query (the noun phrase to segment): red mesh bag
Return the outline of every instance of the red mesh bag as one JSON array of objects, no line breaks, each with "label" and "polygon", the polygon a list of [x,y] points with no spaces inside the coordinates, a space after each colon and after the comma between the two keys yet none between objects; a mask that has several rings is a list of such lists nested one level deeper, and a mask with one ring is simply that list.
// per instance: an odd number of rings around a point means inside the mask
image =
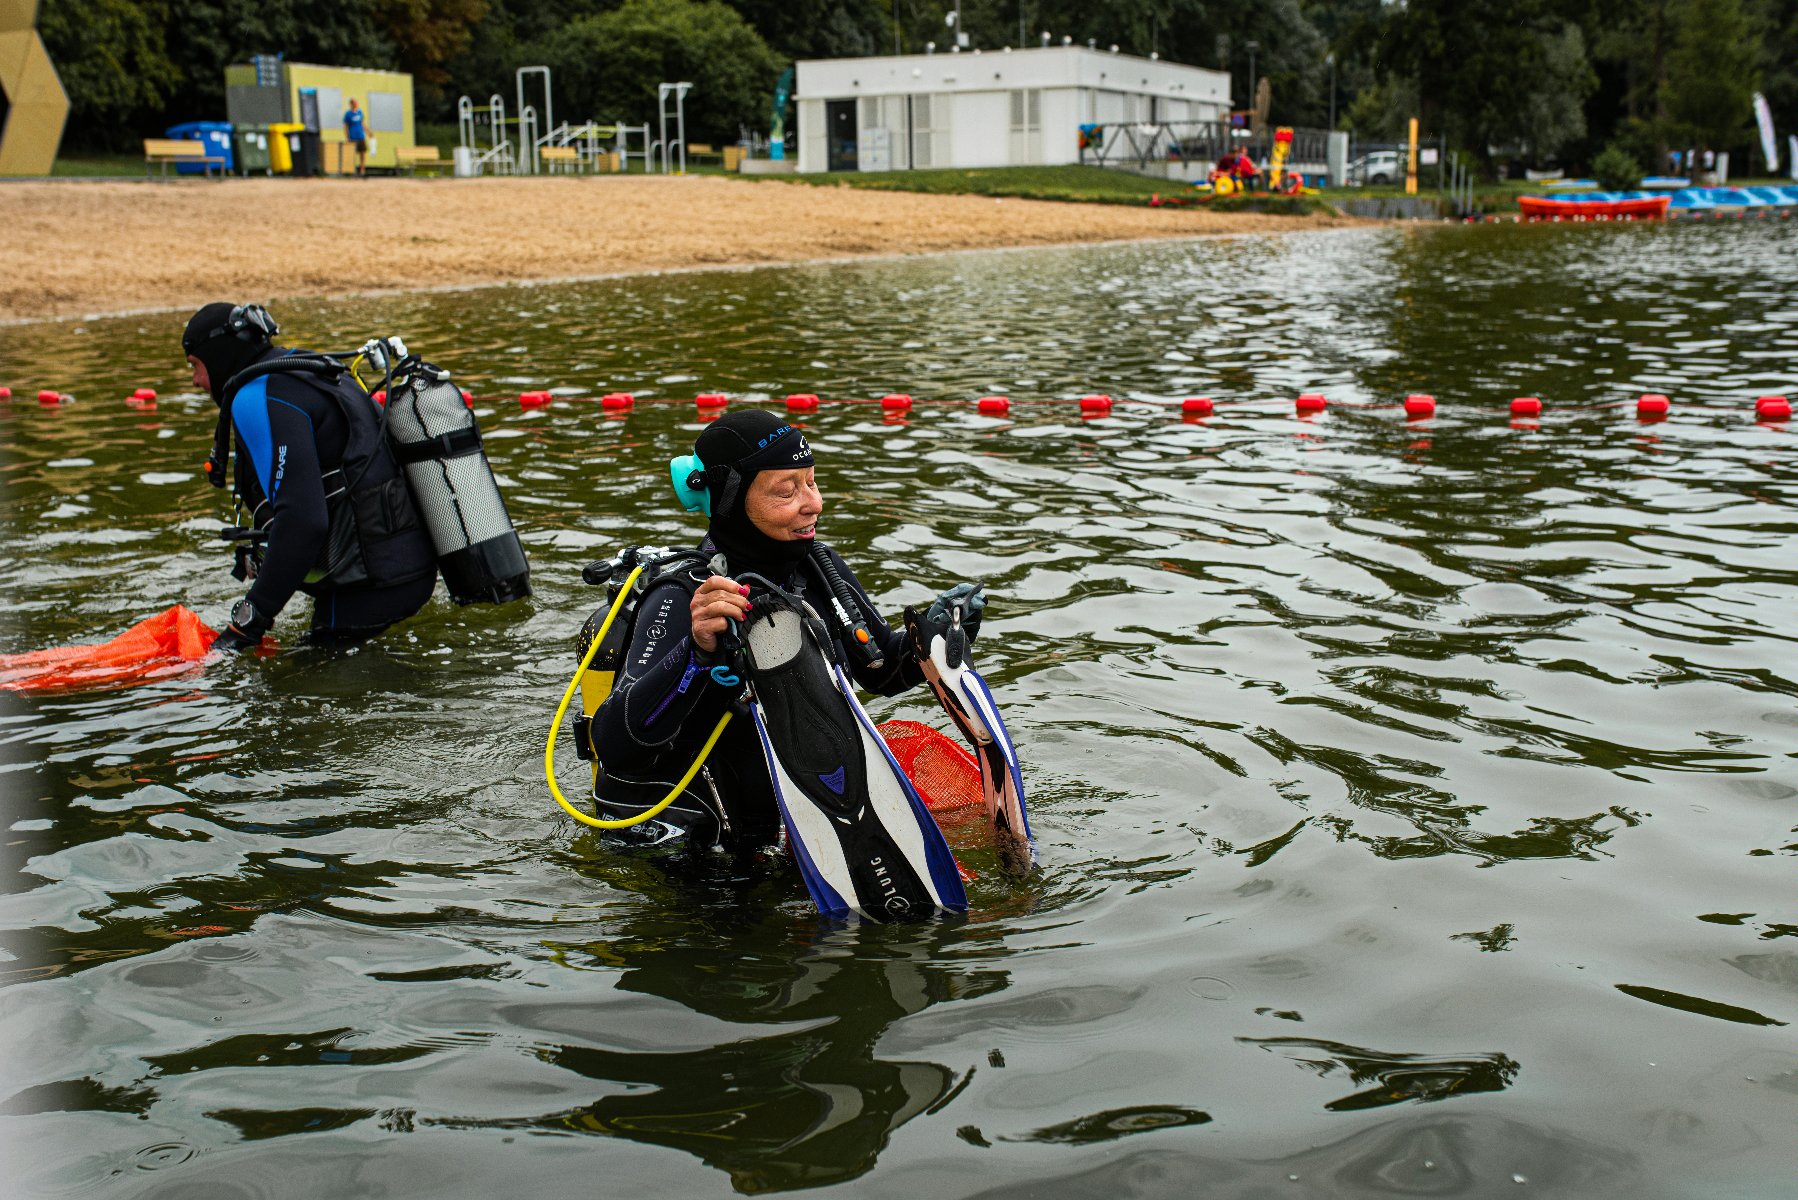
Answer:
[{"label": "red mesh bag", "polygon": [[31,693],[123,686],[189,670],[207,654],[217,634],[188,609],[180,604],[136,624],[113,640],[99,645],[78,645],[0,656],[0,690]]},{"label": "red mesh bag", "polygon": [[877,726],[894,757],[932,813],[947,813],[983,803],[983,791],[978,764],[967,750],[931,726],[904,720],[891,720]]}]

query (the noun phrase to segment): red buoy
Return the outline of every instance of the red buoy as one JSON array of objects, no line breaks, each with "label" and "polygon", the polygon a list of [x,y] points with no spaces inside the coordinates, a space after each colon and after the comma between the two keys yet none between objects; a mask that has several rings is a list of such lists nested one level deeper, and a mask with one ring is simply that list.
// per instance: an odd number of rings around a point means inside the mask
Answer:
[{"label": "red buoy", "polygon": [[1214,413],[1214,403],[1210,397],[1193,397],[1184,399],[1181,406],[1182,414],[1189,416],[1208,416]]},{"label": "red buoy", "polygon": [[1296,411],[1300,413],[1313,413],[1323,411],[1327,403],[1325,395],[1319,392],[1300,393],[1295,402]]},{"label": "red buoy", "polygon": [[1640,396],[1637,402],[1637,416],[1645,418],[1659,418],[1664,417],[1668,414],[1670,406],[1670,399],[1664,394],[1647,393]]},{"label": "red buoy", "polygon": [[139,388],[134,391],[133,398],[138,400],[153,401],[158,398],[158,394],[154,389],[146,388]]},{"label": "red buoy", "polygon": [[472,411],[475,402],[472,393],[465,389],[461,389],[461,395],[466,407]]},{"label": "red buoy", "polygon": [[532,409],[546,407],[551,403],[552,397],[549,391],[534,391],[519,394],[519,402],[521,409]]},{"label": "red buoy", "polygon": [[815,412],[819,406],[819,398],[816,394],[803,393],[799,394],[791,394],[786,397],[785,405],[788,411],[795,412]]},{"label": "red buoy", "polygon": [[38,401],[41,405],[50,406],[59,405],[62,401],[62,394],[53,390],[39,390],[37,397]]},{"label": "red buoy", "polygon": [[1435,411],[1436,403],[1433,395],[1418,393],[1406,395],[1403,405],[1407,417],[1414,418],[1421,418],[1433,416]]},{"label": "red buoy", "polygon": [[1079,404],[1082,414],[1086,416],[1105,416],[1110,414],[1113,402],[1110,395],[1096,394],[1083,396],[1079,400]]},{"label": "red buoy", "polygon": [[1782,395],[1765,395],[1758,398],[1756,404],[1756,414],[1759,419],[1784,421],[1791,417],[1792,409],[1788,398]]},{"label": "red buoy", "polygon": [[1003,396],[985,396],[979,398],[977,402],[977,409],[980,413],[992,415],[1003,415],[1009,413],[1010,407],[1010,402],[1008,398]]},{"label": "red buoy", "polygon": [[371,399],[379,406],[384,406],[387,400],[387,393],[385,389],[380,389],[371,394]]},{"label": "red buoy", "polygon": [[1513,416],[1539,416],[1542,411],[1542,401],[1536,397],[1519,397],[1513,399],[1510,404],[1510,411]]},{"label": "red buoy", "polygon": [[908,412],[914,403],[911,395],[902,393],[891,393],[883,396],[881,400],[882,409],[889,412]]},{"label": "red buoy", "polygon": [[10,399],[12,396],[12,391],[10,387],[0,386],[0,399]]},{"label": "red buoy", "polygon": [[728,405],[728,397],[721,393],[702,393],[695,396],[695,404],[698,409],[722,409]]},{"label": "red buoy", "polygon": [[634,396],[629,393],[610,393],[601,397],[601,406],[604,411],[622,411],[631,409],[634,405]]}]

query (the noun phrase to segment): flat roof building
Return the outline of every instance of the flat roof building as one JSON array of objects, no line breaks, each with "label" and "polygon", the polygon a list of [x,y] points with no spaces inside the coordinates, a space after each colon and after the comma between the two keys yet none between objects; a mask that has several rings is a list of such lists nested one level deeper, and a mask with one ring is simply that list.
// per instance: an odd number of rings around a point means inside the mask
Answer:
[{"label": "flat roof building", "polygon": [[1079,161],[1080,125],[1228,120],[1231,82],[1228,73],[1066,44],[1039,48],[805,61],[797,63],[799,173],[1069,164]]}]

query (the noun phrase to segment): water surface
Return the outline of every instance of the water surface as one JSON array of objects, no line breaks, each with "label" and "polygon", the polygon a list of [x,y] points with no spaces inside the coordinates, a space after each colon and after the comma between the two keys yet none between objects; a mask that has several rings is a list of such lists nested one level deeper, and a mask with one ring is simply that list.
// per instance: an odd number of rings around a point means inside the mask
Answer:
[{"label": "water surface", "polygon": [[[296,652],[118,692],[0,701],[8,831],[1,998],[11,1195],[96,1197],[720,1195],[822,1188],[860,1196],[1778,1196],[1790,1194],[1798,919],[1792,904],[1795,537],[1792,431],[1752,421],[1753,395],[1798,388],[1798,255],[1782,227],[1398,229],[1016,253],[276,306],[295,344],[337,346],[396,331],[471,386],[535,569],[536,599],[503,609],[432,607],[355,653]],[[667,494],[665,465],[699,430],[684,400],[705,389],[740,398],[919,396],[908,422],[838,403],[807,419],[828,500],[823,529],[889,612],[972,577],[994,596],[978,654],[1022,748],[1042,871],[1020,887],[967,827],[949,834],[978,879],[967,920],[882,929],[820,925],[795,874],[686,878],[610,853],[556,811],[541,782],[541,742],[593,594],[578,568],[627,541],[690,541],[699,531]],[[219,624],[238,592],[211,537],[225,508],[199,477],[214,410],[183,385],[174,315],[0,329],[0,469],[5,489],[1,651],[101,638],[180,599]],[[1674,396],[1671,420],[1639,425],[1628,402],[1645,390]],[[1391,405],[1414,389],[1437,395],[1439,416],[1409,423]],[[1111,419],[1082,423],[1070,402],[1090,390],[1118,397]],[[1232,403],[1209,421],[1181,422],[1176,401],[1201,393]],[[921,691],[870,711],[943,723]],[[617,389],[641,397],[633,416],[607,420],[590,398]],[[1013,419],[976,416],[973,397],[1016,396]],[[1541,395],[1540,423],[1511,424],[1507,400]],[[1325,416],[1295,420],[1291,395],[1326,391]],[[163,393],[154,415],[121,404],[140,385]],[[515,394],[555,388],[550,410],[520,412]],[[75,392],[73,406],[40,411],[38,386]]]}]

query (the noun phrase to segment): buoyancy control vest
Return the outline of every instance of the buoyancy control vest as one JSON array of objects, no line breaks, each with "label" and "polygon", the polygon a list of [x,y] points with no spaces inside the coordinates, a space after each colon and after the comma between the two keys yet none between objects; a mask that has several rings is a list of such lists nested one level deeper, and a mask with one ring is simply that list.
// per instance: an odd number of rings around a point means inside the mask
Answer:
[{"label": "buoyancy control vest", "polygon": [[[583,625],[576,641],[576,661],[584,661],[614,607],[621,609],[580,677],[581,711],[573,720],[577,756],[593,765],[595,787],[599,780],[599,757],[591,739],[592,716],[613,690],[626,653],[632,641],[640,602],[652,586],[675,574],[690,570],[699,572],[699,579],[710,573],[710,553],[664,547],[629,547],[614,558],[587,565],[581,579],[590,586],[607,586],[607,603],[595,610]],[[644,568],[633,582],[628,578],[637,567]],[[621,595],[629,581],[629,593]]]},{"label": "buoyancy control vest", "polygon": [[[245,385],[271,375],[293,376],[332,401],[346,422],[346,445],[341,463],[324,471],[328,528],[325,548],[300,587],[311,596],[347,587],[395,587],[434,573],[436,566],[409,489],[383,433],[378,409],[341,362],[324,355],[296,353],[255,363],[231,378],[224,389],[214,450],[208,473],[215,486],[225,486],[225,461],[231,440],[233,403]],[[239,454],[233,478],[236,497],[250,512],[249,540],[252,556],[274,513],[245,455]]]}]

